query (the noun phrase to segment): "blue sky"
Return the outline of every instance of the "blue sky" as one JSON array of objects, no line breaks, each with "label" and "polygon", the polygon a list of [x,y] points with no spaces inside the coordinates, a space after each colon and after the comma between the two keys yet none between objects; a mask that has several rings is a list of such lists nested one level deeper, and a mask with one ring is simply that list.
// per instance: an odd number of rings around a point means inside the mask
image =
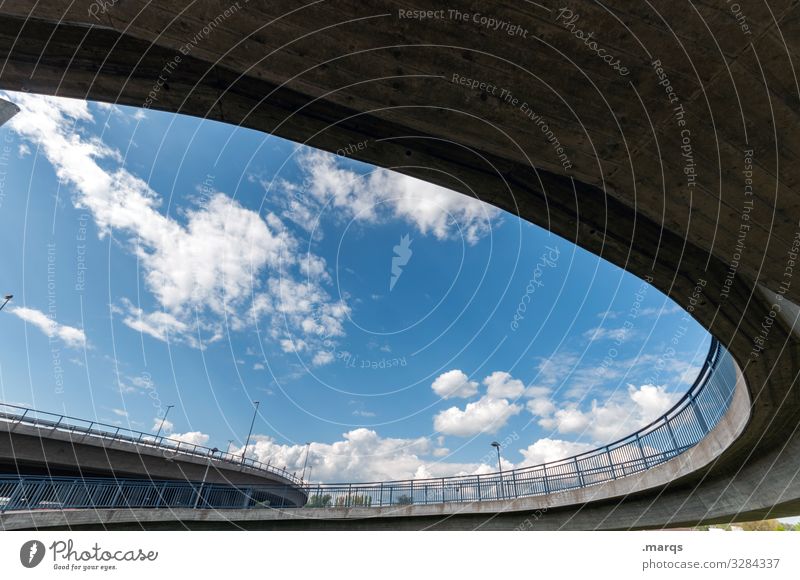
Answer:
[{"label": "blue sky", "polygon": [[0,130],[4,151],[0,166],[1,287],[16,296],[0,317],[5,347],[0,354],[2,399],[150,432],[171,404],[167,431],[180,439],[242,451],[255,400],[262,402],[248,453],[293,470],[302,468],[306,442],[311,442],[312,478],[328,481],[436,476],[496,470],[491,440],[502,441],[504,468],[557,459],[625,435],[664,412],[689,387],[710,343],[707,333],[663,295],[640,280],[536,226],[475,200],[411,178],[252,131],[189,117],[24,94],[3,93],[23,110]]}]

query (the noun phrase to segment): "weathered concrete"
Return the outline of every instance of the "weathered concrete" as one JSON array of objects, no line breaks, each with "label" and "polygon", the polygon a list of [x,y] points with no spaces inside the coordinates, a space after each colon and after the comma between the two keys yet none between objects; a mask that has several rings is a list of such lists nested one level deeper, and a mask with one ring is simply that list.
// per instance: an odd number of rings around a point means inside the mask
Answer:
[{"label": "weathered concrete", "polygon": [[[623,2],[573,4],[577,25],[623,62],[630,74],[615,72],[556,18],[560,3],[549,12],[528,4],[500,1],[488,6],[461,0],[448,6],[518,24],[528,31],[525,39],[489,29],[470,20],[400,18],[394,2],[346,0],[303,7],[285,1],[244,5],[223,18],[226,2],[120,2],[92,18],[87,0],[70,3],[10,0],[0,8],[0,49],[9,56],[0,72],[0,87],[160,108],[240,124],[333,151],[366,141],[352,156],[471,194],[530,220],[641,277],[652,276],[653,284],[686,308],[724,344],[741,365],[752,401],[751,418],[740,437],[709,466],[660,491],[545,513],[536,523],[545,527],[594,528],[611,517],[625,527],[643,521],[680,524],[798,510],[800,449],[800,391],[795,387],[800,366],[800,344],[784,316],[800,298],[800,284],[793,278],[800,225],[799,94],[793,62],[800,52],[800,3],[796,0],[746,7],[747,32],[724,3],[646,5]],[[511,104],[494,92],[453,82],[453,74],[506,88],[520,101]],[[566,168],[540,125],[520,107],[522,101],[545,120],[570,160]],[[673,94],[662,87],[654,60],[660,60]],[[752,150],[752,178],[743,175],[748,170],[744,151]],[[422,1],[408,0],[403,8],[428,8]],[[214,20],[210,34],[195,36]],[[177,54],[180,65],[164,73]],[[782,298],[775,303],[759,286]],[[752,179],[752,191],[745,193],[745,179]],[[766,333],[763,353],[757,338]]]}]

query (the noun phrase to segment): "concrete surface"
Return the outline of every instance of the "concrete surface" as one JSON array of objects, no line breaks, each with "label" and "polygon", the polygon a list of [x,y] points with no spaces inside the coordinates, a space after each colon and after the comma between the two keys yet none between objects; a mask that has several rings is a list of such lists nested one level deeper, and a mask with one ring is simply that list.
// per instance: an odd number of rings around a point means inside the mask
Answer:
[{"label": "concrete surface", "polygon": [[[629,73],[621,76],[576,38],[557,16],[561,4],[542,2],[551,12],[526,3],[501,1],[488,4],[459,0],[448,5],[465,13],[481,12],[528,30],[525,39],[454,18],[416,20],[400,17],[396,2],[346,0],[303,7],[287,1],[243,5],[232,12],[229,2],[120,2],[92,15],[96,3],[10,0],[0,8],[0,50],[8,56],[0,73],[0,87],[159,108],[243,125],[334,151],[364,142],[351,156],[469,193],[542,226],[652,283],[687,309],[727,347],[741,366],[751,398],[751,417],[741,434],[713,463],[656,492],[642,492],[622,499],[549,510],[535,521],[540,528],[592,529],[614,520],[617,527],[697,523],[800,513],[800,433],[800,390],[795,386],[800,365],[800,342],[785,317],[800,300],[800,283],[793,279],[800,228],[800,134],[797,130],[800,96],[794,63],[800,52],[800,2],[779,0],[767,6],[746,5],[747,31],[723,3],[701,1],[689,5],[622,2],[570,4],[581,26],[624,63]],[[521,107],[521,101],[545,120],[570,160],[567,168],[542,130]],[[513,105],[488,90],[472,89],[457,82],[462,76],[509,90],[520,101]],[[477,527],[485,516],[466,516],[462,527]],[[453,517],[434,516],[418,523],[443,525]],[[368,522],[373,527],[396,527],[398,519]],[[429,7],[421,1],[408,0],[402,9]],[[181,65],[163,74],[177,54]],[[737,249],[744,224],[748,235]]]}]

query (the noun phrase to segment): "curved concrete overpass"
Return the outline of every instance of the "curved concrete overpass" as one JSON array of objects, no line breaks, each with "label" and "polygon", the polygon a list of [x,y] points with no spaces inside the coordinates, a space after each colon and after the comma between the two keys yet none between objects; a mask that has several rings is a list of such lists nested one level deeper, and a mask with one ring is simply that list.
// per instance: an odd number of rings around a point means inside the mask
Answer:
[{"label": "curved concrete overpass", "polygon": [[[798,132],[800,94],[794,60],[800,51],[798,1],[784,0],[734,15],[727,4],[699,3],[688,5],[572,4],[498,2],[479,10],[472,2],[456,1],[441,15],[403,12],[392,2],[319,2],[302,8],[286,1],[258,7],[248,4],[131,1],[110,5],[78,0],[68,6],[48,0],[35,4],[11,0],[0,9],[0,46],[7,57],[0,72],[0,87],[157,108],[240,124],[400,171],[480,198],[544,227],[650,282],[686,309],[728,348],[739,364],[751,400],[750,419],[733,442],[708,465],[644,492],[536,513],[532,506],[511,506],[499,516],[425,514],[413,527],[438,523],[467,528],[503,517],[535,519],[537,527],[580,529],[675,525],[789,515],[800,512],[800,393],[796,385],[800,362],[800,343],[794,329],[800,300],[800,283],[794,275],[800,239]],[[586,38],[590,32],[614,62],[609,63]],[[402,10],[429,9],[423,2],[409,1]],[[483,17],[507,24],[493,31]],[[330,525],[363,526],[364,519]]]},{"label": "curved concrete overpass", "polygon": [[277,468],[201,446],[94,422],[0,404],[0,474],[6,475],[85,478],[99,478],[153,481],[196,482],[234,486],[273,486],[283,505],[290,506],[305,505],[307,497],[298,478]]}]

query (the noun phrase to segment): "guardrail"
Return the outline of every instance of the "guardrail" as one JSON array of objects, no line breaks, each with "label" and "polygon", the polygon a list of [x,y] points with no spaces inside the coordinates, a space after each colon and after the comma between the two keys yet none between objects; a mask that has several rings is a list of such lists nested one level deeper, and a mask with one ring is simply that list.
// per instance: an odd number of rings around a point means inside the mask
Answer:
[{"label": "guardrail", "polygon": [[414,504],[487,501],[543,495],[587,487],[642,472],[672,459],[698,443],[715,427],[725,414],[732,400],[737,380],[737,366],[732,356],[713,339],[710,350],[699,375],[687,393],[664,415],[636,432],[611,444],[569,458],[534,466],[490,474],[384,482],[327,484],[298,487],[278,484],[240,486],[186,482],[159,482],[143,480],[90,479],[31,477],[0,477],[0,510],[127,507],[136,508],[200,507],[211,508],[301,507],[283,499],[292,492],[308,495],[304,507],[315,508],[400,506]]},{"label": "guardrail", "polygon": [[[228,463],[280,476],[297,485],[304,484],[301,479],[281,468],[249,458],[168,437],[133,430],[100,422],[87,420],[60,414],[52,413],[6,403],[0,403],[0,421],[12,423],[11,432],[20,424],[35,427],[41,430],[59,431],[81,436],[81,442],[85,437],[99,438],[110,442],[119,441],[185,455],[195,456]],[[14,411],[5,411],[10,408]]]},{"label": "guardrail", "polygon": [[384,482],[331,484],[322,484],[307,488],[309,499],[305,507],[371,507],[449,502],[469,502],[516,498],[549,494],[591,486],[635,474],[670,460],[698,443],[722,418],[730,405],[737,381],[736,363],[728,352],[713,338],[710,349],[700,373],[687,393],[664,415],[631,435],[600,448],[558,461],[491,474]]},{"label": "guardrail", "polygon": [[230,509],[281,508],[297,507],[305,501],[305,496],[298,487],[271,484],[239,486],[191,482],[115,479],[111,478],[29,477],[0,477],[0,513],[8,511],[28,511],[36,509],[110,509],[159,508]]}]

